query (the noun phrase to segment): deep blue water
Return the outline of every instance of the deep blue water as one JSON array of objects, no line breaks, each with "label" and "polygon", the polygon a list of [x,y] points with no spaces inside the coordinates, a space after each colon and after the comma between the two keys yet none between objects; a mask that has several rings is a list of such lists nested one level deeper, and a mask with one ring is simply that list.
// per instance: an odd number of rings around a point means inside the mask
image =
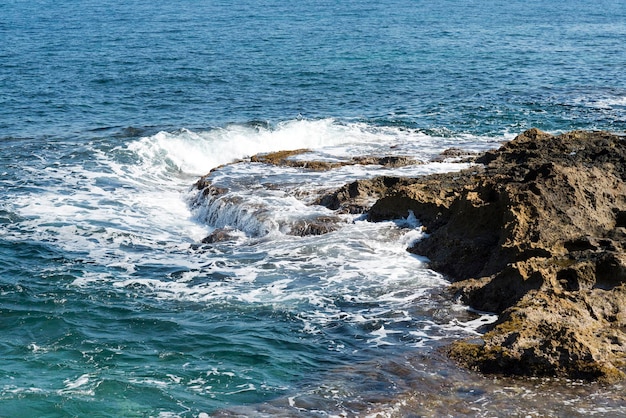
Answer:
[{"label": "deep blue water", "polygon": [[530,1],[389,1],[296,2],[246,1],[234,5],[218,1],[119,1],[69,1],[5,2],[1,6],[0,34],[2,38],[0,82],[2,86],[0,136],[77,133],[101,128],[158,126],[171,129],[220,126],[226,123],[258,120],[275,122],[302,116],[309,118],[332,117],[405,124],[422,129],[499,133],[508,128],[516,132],[532,125],[547,130],[586,128],[624,130],[624,101],[626,84],[624,67],[625,7],[620,0],[556,2]]},{"label": "deep blue water", "polygon": [[[427,415],[490,415],[521,410],[567,416],[626,413],[621,388],[582,388],[560,383],[506,382],[511,392],[494,390],[504,384],[458,370],[438,354],[436,348],[450,339],[471,335],[479,317],[439,295],[446,279],[429,270],[425,261],[403,252],[409,241],[420,238],[417,219],[375,225],[345,216],[340,230],[318,237],[294,237],[288,233],[299,220],[329,213],[310,204],[315,193],[361,177],[382,174],[416,175],[456,168],[452,165],[426,164],[394,172],[357,167],[320,173],[272,168],[246,163],[223,167],[212,174],[215,183],[229,188],[229,198],[212,205],[192,191],[195,180],[215,167],[256,153],[287,148],[311,148],[318,158],[338,159],[391,152],[409,154],[425,162],[450,145],[482,151],[532,126],[555,133],[580,128],[626,132],[626,6],[622,0],[575,1],[299,1],[211,1],[13,0],[0,2],[0,390],[0,416],[201,416],[205,414],[353,416],[379,412],[384,416]],[[235,239],[214,245],[199,244],[216,227],[229,227]],[[417,411],[394,399],[406,392],[422,394],[427,401]]]}]

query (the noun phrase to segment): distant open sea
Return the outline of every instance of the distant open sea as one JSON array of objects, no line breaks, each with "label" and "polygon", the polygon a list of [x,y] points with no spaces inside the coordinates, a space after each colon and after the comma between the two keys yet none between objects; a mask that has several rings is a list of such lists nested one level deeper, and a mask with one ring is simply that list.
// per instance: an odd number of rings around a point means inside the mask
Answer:
[{"label": "distant open sea", "polygon": [[[454,339],[471,337],[495,315],[472,311],[445,296],[446,278],[429,269],[427,260],[404,251],[411,242],[424,238],[415,217],[373,224],[358,216],[342,215],[337,230],[320,236],[299,236],[293,232],[304,221],[335,214],[312,203],[317,195],[356,179],[384,175],[419,175],[461,169],[465,164],[432,160],[451,146],[477,152],[490,149],[533,126],[552,133],[580,129],[626,133],[626,4],[623,0],[391,1],[159,0],[5,0],[0,5],[0,417],[384,416],[626,416],[624,385],[607,387],[571,381],[485,377],[457,368],[438,349]],[[423,163],[401,168],[353,165],[322,172],[252,163],[247,158],[256,153],[303,148],[315,159],[335,162],[366,155],[408,155]],[[228,192],[218,199],[199,193],[192,185],[211,170],[211,181]],[[202,239],[218,228],[231,235],[226,241],[202,245]]]}]

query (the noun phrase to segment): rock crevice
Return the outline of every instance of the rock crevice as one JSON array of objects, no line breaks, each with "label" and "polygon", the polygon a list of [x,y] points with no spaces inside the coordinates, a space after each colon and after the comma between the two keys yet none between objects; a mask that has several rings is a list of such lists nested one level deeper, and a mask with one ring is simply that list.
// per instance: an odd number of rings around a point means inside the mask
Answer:
[{"label": "rock crevice", "polygon": [[451,289],[475,309],[500,313],[499,319],[480,341],[463,341],[452,344],[448,349],[449,355],[463,365],[483,372],[541,376],[545,375],[611,381],[622,379],[626,356],[626,254],[624,247],[626,240],[626,145],[623,138],[606,132],[572,132],[555,136],[533,129],[520,135],[497,150],[488,152],[476,160],[481,165],[456,173],[428,176],[418,179],[397,181],[370,209],[367,217],[373,221],[407,216],[411,210],[429,232],[429,237],[416,243],[409,251],[429,257],[432,268],[448,275],[452,281]]}]

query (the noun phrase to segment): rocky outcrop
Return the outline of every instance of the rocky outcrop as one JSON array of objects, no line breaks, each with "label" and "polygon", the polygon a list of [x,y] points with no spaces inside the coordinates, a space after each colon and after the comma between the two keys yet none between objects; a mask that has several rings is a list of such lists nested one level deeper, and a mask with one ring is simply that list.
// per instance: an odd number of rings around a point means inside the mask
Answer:
[{"label": "rocky outcrop", "polygon": [[[447,275],[452,280],[450,291],[474,309],[499,313],[499,319],[479,338],[454,343],[446,349],[447,354],[464,366],[487,373],[539,376],[561,376],[591,380],[616,381],[625,377],[626,363],[626,142],[623,137],[604,132],[572,132],[555,136],[533,129],[520,135],[500,148],[477,157],[454,148],[446,152],[439,158],[473,160],[479,164],[459,172],[414,178],[384,177],[355,181],[321,196],[314,202],[340,213],[367,213],[368,220],[377,221],[407,217],[412,212],[429,235],[408,250],[430,258],[430,267]],[[325,170],[353,164],[371,164],[395,167],[418,162],[406,157],[363,157],[340,162],[309,161],[303,158],[307,149],[252,156],[249,162],[302,168],[309,170]],[[342,220],[340,216],[321,214],[288,223],[287,233],[298,235],[323,234],[334,230]],[[229,190],[212,183],[209,174],[196,183],[201,201],[229,203]],[[203,242],[212,243],[230,239],[228,227],[217,230]],[[255,213],[264,209],[250,208]]]},{"label": "rocky outcrop", "polygon": [[334,191],[326,193],[319,197],[314,203],[323,206],[341,213],[359,214],[367,212],[377,200],[387,195],[391,191],[413,183],[418,180],[407,178],[389,177],[383,176],[369,179],[356,180]]},{"label": "rocky outcrop", "polygon": [[[238,160],[226,165],[214,168],[194,184],[195,194],[191,200],[191,205],[201,219],[217,229],[202,240],[202,244],[213,244],[233,239],[234,228],[244,230],[248,235],[259,236],[275,231],[296,236],[322,235],[336,230],[346,223],[347,219],[337,215],[348,213],[364,213],[376,200],[384,195],[392,184],[401,181],[396,178],[383,178],[372,180],[359,180],[337,191],[326,193],[312,202],[336,210],[338,214],[313,213],[299,217],[275,217],[270,206],[258,196],[267,196],[268,191],[285,191],[283,185],[279,184],[253,182],[249,184],[221,182],[214,183],[214,173],[228,166],[252,163],[295,168],[313,172],[333,169],[345,166],[361,165],[365,166],[372,165],[394,168],[421,163],[417,160],[404,156],[363,156],[337,161],[323,161],[304,158],[312,151],[305,149],[298,149],[253,155],[249,160]],[[307,192],[315,195],[311,199],[308,194],[304,199],[301,191],[292,190],[285,192],[310,204],[321,191],[317,190]],[[248,195],[256,195],[257,199],[248,199]]]},{"label": "rocky outcrop", "polygon": [[604,132],[573,132],[555,136],[533,129],[522,134],[496,151],[488,152],[476,160],[482,164],[458,173],[428,176],[420,179],[395,181],[369,211],[368,218],[374,221],[407,216],[410,210],[423,224],[430,237],[417,243],[410,251],[429,257],[432,268],[448,275],[454,282],[451,287],[466,303],[478,310],[499,312],[499,321],[478,340],[456,342],[448,350],[449,355],[463,365],[483,372],[538,376],[551,375],[612,381],[622,378],[626,359],[626,145],[623,138]]},{"label": "rocky outcrop", "polygon": [[421,162],[406,156],[385,156],[381,157],[373,156],[364,156],[356,157],[343,161],[328,161],[297,159],[293,158],[300,155],[300,157],[312,151],[306,149],[298,149],[253,155],[250,159],[251,162],[255,162],[280,166],[294,167],[317,171],[323,171],[350,165],[380,165],[386,167],[400,167],[418,164]]}]

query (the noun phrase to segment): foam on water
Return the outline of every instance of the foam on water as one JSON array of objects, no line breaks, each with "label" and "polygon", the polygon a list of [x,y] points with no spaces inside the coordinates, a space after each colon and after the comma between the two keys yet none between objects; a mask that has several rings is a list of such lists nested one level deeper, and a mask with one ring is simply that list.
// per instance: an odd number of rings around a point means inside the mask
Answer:
[{"label": "foam on water", "polygon": [[[385,175],[392,176],[415,176],[439,172],[458,170],[468,165],[428,162],[431,158],[449,146],[465,147],[471,150],[481,150],[497,145],[495,139],[430,137],[419,131],[395,128],[369,126],[360,123],[348,124],[339,124],[326,120],[313,124],[301,121],[293,122],[284,127],[280,125],[276,131],[259,133],[259,127],[253,132],[253,136],[273,136],[266,151],[274,150],[275,143],[281,149],[295,149],[308,148],[312,142],[318,146],[313,150],[295,158],[328,161],[347,161],[356,156],[370,155],[383,156],[413,156],[427,164],[417,164],[393,169],[380,166],[347,165],[340,168],[323,172],[317,172],[259,164],[241,163],[223,167],[209,175],[213,185],[229,191],[225,194],[206,196],[200,191],[190,197],[195,218],[216,228],[233,227],[254,236],[264,235],[275,232],[290,233],[296,220],[312,220],[318,217],[329,216],[330,212],[319,206],[310,206],[311,200],[306,196],[317,196],[321,190],[330,190],[353,180]],[[307,131],[305,135],[291,137],[294,131],[299,132],[303,129]],[[291,139],[288,143],[283,139],[287,137]]]},{"label": "foam on water", "polygon": [[[32,389],[21,376],[0,390],[6,396],[20,392],[34,397],[99,398],[120,385],[129,385],[138,391],[178,392],[210,399],[246,399],[286,390],[290,384],[272,377],[279,369],[250,369],[229,358],[264,351],[283,356],[273,341],[288,338],[287,346],[315,341],[317,350],[331,354],[337,364],[367,350],[421,348],[428,349],[440,339],[470,334],[477,323],[450,323],[454,316],[432,319],[430,293],[446,285],[443,277],[428,269],[425,260],[405,252],[408,244],[424,237],[417,219],[411,214],[407,219],[373,224],[351,215],[338,216],[337,230],[320,236],[293,236],[288,234],[298,221],[334,216],[328,209],[309,204],[319,192],[343,185],[346,181],[378,175],[418,175],[466,167],[457,163],[429,163],[429,159],[453,143],[455,138],[432,137],[418,131],[361,124],[296,120],[275,127],[235,125],[203,132],[182,131],[111,143],[112,139],[93,140],[78,152],[68,144],[58,144],[19,168],[7,182],[17,187],[7,189],[7,198],[2,204],[4,241],[16,245],[42,244],[34,250],[51,260],[47,271],[35,268],[34,278],[23,283],[25,288],[51,285],[50,277],[61,280],[51,305],[65,311],[57,321],[79,337],[79,348],[60,341],[30,337],[24,344],[25,355],[49,359],[65,352],[80,352],[86,367],[67,370],[56,380]],[[125,329],[111,330],[111,337],[93,336],[91,321],[105,320],[110,327],[125,319],[129,309],[139,322],[169,305],[175,315],[183,306],[202,312],[219,323],[232,315],[243,317],[228,324],[225,333],[246,331],[252,334],[235,343],[224,339],[226,356],[218,375],[203,373],[194,356],[172,369],[125,378],[98,365],[119,357],[118,367],[131,367],[134,355],[149,361],[157,354],[144,351],[145,339],[135,344]],[[228,189],[222,200],[213,202],[191,187],[199,175],[221,165],[260,152],[311,147],[310,157],[344,160],[360,155],[416,155],[425,163],[399,169],[354,165],[318,173],[298,169],[245,162],[223,166],[211,173],[211,181]],[[228,227],[233,240],[202,246],[200,240],[217,227]],[[67,323],[75,310],[96,310],[82,328]],[[260,321],[267,327],[277,327],[273,338],[248,328],[245,317]],[[474,148],[494,146],[500,138],[466,140]],[[305,364],[318,362],[328,354],[290,353],[286,358],[313,356]],[[153,323],[166,328],[182,324],[161,318]],[[113,302],[115,314],[99,313]],[[17,284],[4,292],[26,292]],[[159,357],[176,358],[181,354],[157,353]],[[466,311],[451,302],[448,310]],[[119,332],[132,341],[114,339]],[[130,399],[127,408],[141,410]],[[286,328],[296,336],[283,337]],[[151,340],[159,331],[142,337]]]},{"label": "foam on water", "polygon": [[608,110],[615,109],[626,108],[626,95],[610,95],[590,97],[586,95],[576,99],[574,103],[593,108],[601,110]]},{"label": "foam on water", "polygon": [[[172,276],[165,280],[139,277],[132,277],[114,282],[116,288],[165,300],[189,301],[214,305],[225,304],[235,307],[249,305],[270,306],[275,310],[292,313],[302,324],[302,332],[317,333],[324,327],[337,321],[357,324],[365,334],[373,333],[377,345],[383,337],[378,334],[381,326],[403,326],[416,320],[407,312],[426,295],[431,288],[444,285],[444,279],[424,267],[424,261],[405,252],[405,234],[411,234],[413,239],[418,239],[416,230],[400,228],[392,223],[371,224],[359,221],[325,237],[285,238],[279,243],[274,238],[255,242],[238,249],[240,256],[249,261],[240,263],[224,258],[216,258],[213,253],[205,260],[202,253],[195,255],[205,263],[204,267],[190,270],[178,278]],[[90,281],[85,278],[75,281],[75,285],[88,286]],[[404,337],[410,334],[402,331]]]},{"label": "foam on water", "polygon": [[[93,162],[87,167],[66,162],[62,152],[58,161],[42,155],[42,167],[30,167],[28,173],[34,177],[42,169],[49,180],[37,192],[12,195],[6,208],[23,220],[9,227],[6,239],[35,238],[104,268],[84,273],[73,281],[76,286],[102,286],[109,282],[116,289],[164,299],[212,303],[269,304],[296,314],[307,332],[315,332],[332,321],[379,323],[372,332],[380,333],[384,323],[412,322],[408,309],[432,287],[442,285],[442,279],[424,267],[424,261],[406,254],[405,247],[422,236],[415,216],[398,223],[371,224],[345,215],[339,223],[340,230],[321,237],[287,237],[295,222],[333,215],[328,209],[308,204],[317,191],[340,186],[350,180],[377,175],[417,175],[463,168],[456,163],[430,163],[395,169],[355,165],[320,173],[248,163],[225,166],[212,174],[215,184],[228,188],[228,194],[212,200],[189,188],[197,175],[254,153],[288,149],[311,148],[314,155],[343,160],[359,155],[417,155],[426,160],[452,144],[482,148],[496,144],[495,139],[429,137],[422,132],[396,128],[370,126],[360,123],[346,124],[327,119],[314,121],[293,120],[274,127],[234,125],[202,132],[183,130],[173,133],[162,132],[107,149],[94,142],[88,150]],[[196,250],[194,245],[213,228],[228,227],[246,233],[208,252]],[[387,337],[373,333],[378,344]],[[142,274],[157,269],[161,274]],[[393,336],[395,331],[387,331],[384,336]],[[192,202],[191,212],[185,200]]]},{"label": "foam on water", "polygon": [[136,173],[143,177],[148,173],[162,173],[162,177],[170,177],[172,170],[196,176],[204,175],[211,169],[236,160],[257,154],[285,150],[308,149],[315,150],[322,154],[322,161],[326,150],[334,158],[347,158],[359,155],[409,155],[419,158],[429,159],[448,147],[459,147],[472,151],[480,151],[497,145],[496,138],[464,134],[454,135],[428,135],[419,130],[396,127],[377,126],[359,122],[345,123],[329,119],[309,120],[301,119],[282,122],[274,126],[260,125],[229,125],[225,127],[196,132],[186,129],[175,132],[160,132],[152,136],[143,138],[128,145],[128,149],[139,156],[141,160],[136,169]]},{"label": "foam on water", "polygon": [[[20,225],[43,239],[54,241],[68,251],[90,251],[97,258],[107,242],[120,245],[149,247],[162,242],[198,241],[207,232],[207,228],[191,220],[183,197],[197,176],[223,164],[257,153],[286,149],[313,148],[317,154],[343,160],[355,155],[384,154],[417,155],[426,160],[449,145],[494,146],[494,139],[430,137],[421,132],[393,127],[380,127],[358,123],[338,123],[329,118],[315,121],[299,120],[289,121],[273,127],[238,125],[198,132],[183,130],[172,133],[163,132],[111,148],[93,140],[81,153],[90,163],[74,162],[76,151],[61,143],[48,154],[40,152],[37,159],[21,168],[29,182],[43,184],[34,192],[13,194],[5,206],[9,213],[27,218]],[[259,181],[279,184],[293,183],[292,191],[303,190],[300,194],[311,193],[312,186],[338,187],[347,181],[374,175],[410,175],[461,168],[457,166],[442,164],[430,164],[415,171],[413,167],[391,170],[380,168],[354,166],[316,175],[295,170],[279,169],[248,165],[225,169],[215,175],[217,180],[230,175],[232,182],[240,184],[240,195],[248,203],[231,205],[225,200],[211,210],[206,206],[204,214],[194,213],[195,219],[209,220],[213,227],[232,225],[257,235],[279,230],[295,218],[321,215],[325,210],[301,204],[286,192],[264,193],[254,196],[246,188],[258,186]],[[236,201],[237,193],[233,192],[228,198]],[[107,257],[109,263],[120,263],[111,259],[109,250]]]},{"label": "foam on water", "polygon": [[319,120],[296,120],[279,123],[276,127],[240,125],[229,125],[223,128],[217,128],[206,131],[196,132],[185,129],[174,133],[162,132],[129,145],[129,149],[141,156],[144,163],[141,168],[148,171],[158,170],[168,166],[189,174],[204,175],[211,169],[230,162],[259,153],[304,148],[314,149],[346,143],[365,143],[375,141],[379,138],[355,124],[350,125],[338,124],[332,119],[321,119]]}]

